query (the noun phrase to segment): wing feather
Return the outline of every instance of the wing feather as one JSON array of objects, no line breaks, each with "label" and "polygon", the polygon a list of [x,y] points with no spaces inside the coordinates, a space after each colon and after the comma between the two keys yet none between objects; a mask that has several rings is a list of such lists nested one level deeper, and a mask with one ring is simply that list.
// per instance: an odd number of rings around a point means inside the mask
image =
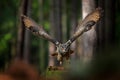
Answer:
[{"label": "wing feather", "polygon": [[22,20],[26,28],[29,29],[32,33],[45,39],[51,42],[56,45],[56,43],[59,43],[55,40],[49,35],[48,34],[43,28],[43,27],[38,25],[35,21],[30,18],[26,16],[22,15]]},{"label": "wing feather", "polygon": [[103,11],[101,8],[97,8],[97,9],[86,16],[80,24],[79,22],[77,29],[73,35],[70,39],[71,40],[67,40],[72,43],[74,41],[81,35],[85,32],[91,29],[93,25],[94,25],[100,20],[101,16],[101,15]]}]

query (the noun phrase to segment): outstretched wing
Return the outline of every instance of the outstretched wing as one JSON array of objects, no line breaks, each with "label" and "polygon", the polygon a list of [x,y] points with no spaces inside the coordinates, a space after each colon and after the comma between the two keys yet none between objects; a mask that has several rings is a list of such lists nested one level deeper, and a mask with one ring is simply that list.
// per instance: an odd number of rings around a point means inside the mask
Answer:
[{"label": "outstretched wing", "polygon": [[100,20],[101,16],[101,15],[103,11],[101,8],[97,8],[97,9],[86,16],[84,20],[83,18],[83,21],[78,25],[77,30],[76,32],[75,30],[75,32],[71,38],[69,38],[71,39],[66,42],[66,43],[70,44],[69,45],[74,41],[81,35],[85,32],[91,29],[93,25],[94,25]]},{"label": "outstretched wing", "polygon": [[51,42],[56,45],[57,44],[59,43],[55,40],[49,35],[47,33],[42,27],[43,26],[39,26],[35,21],[30,18],[23,15],[22,16],[22,20],[24,23],[25,27],[31,31],[32,33],[45,39],[50,41]]}]

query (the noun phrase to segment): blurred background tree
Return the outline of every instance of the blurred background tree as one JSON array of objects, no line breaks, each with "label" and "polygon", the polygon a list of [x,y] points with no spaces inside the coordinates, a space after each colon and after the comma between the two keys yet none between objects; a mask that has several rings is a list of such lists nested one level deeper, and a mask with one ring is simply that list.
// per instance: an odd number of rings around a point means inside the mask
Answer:
[{"label": "blurred background tree", "polygon": [[[41,38],[39,38],[33,35],[27,31],[23,25],[22,21],[20,16],[23,14],[29,16],[45,28],[46,31],[59,41],[63,42],[67,41],[70,37],[70,35],[74,33],[75,29],[77,26],[78,22],[84,18],[87,14],[95,9],[95,8],[100,7],[104,10],[103,16],[100,22],[92,29],[96,32],[91,33],[92,30],[86,33],[75,42],[71,46],[74,51],[75,51],[72,57],[73,60],[82,58],[87,59],[90,57],[93,59],[94,55],[108,55],[112,51],[117,51],[114,53],[119,53],[118,49],[120,48],[120,18],[120,0],[68,0],[15,0],[7,1],[9,0],[5,0],[1,2],[0,3],[0,11],[1,9],[0,23],[0,70],[4,71],[4,70],[12,60],[16,59],[20,59],[25,60],[25,62],[35,65],[38,70],[41,71],[45,71],[47,66],[50,65],[56,65],[58,64],[56,60],[56,58],[50,56],[50,54],[54,52],[55,48],[55,46],[47,41]],[[118,56],[118,54],[115,55]]]}]

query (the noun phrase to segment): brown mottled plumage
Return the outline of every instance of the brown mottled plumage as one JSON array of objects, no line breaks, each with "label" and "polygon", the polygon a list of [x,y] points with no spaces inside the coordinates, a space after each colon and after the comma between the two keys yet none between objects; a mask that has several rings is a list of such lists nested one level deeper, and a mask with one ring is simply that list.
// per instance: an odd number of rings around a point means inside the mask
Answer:
[{"label": "brown mottled plumage", "polygon": [[89,14],[79,23],[75,32],[71,38],[70,40],[73,42],[74,41],[81,35],[85,32],[91,29],[93,25],[94,25],[100,20],[103,10],[100,8],[98,8]]},{"label": "brown mottled plumage", "polygon": [[23,21],[26,28],[28,29],[34,34],[41,37],[46,39],[50,41],[54,44],[56,44],[56,41],[49,35],[47,33],[43,28],[43,27],[38,25],[35,21],[30,18],[23,15],[21,16]]},{"label": "brown mottled plumage", "polygon": [[63,58],[66,58],[68,60],[72,52],[73,54],[73,51],[71,51],[70,46],[75,40],[85,32],[91,29],[93,25],[94,25],[100,20],[102,12],[102,9],[100,8],[98,8],[92,12],[85,17],[85,20],[84,18],[80,24],[79,22],[79,24],[76,31],[75,32],[71,38],[65,43],[63,43],[63,44],[55,40],[49,35],[47,34],[45,30],[34,21],[30,18],[25,16],[22,16],[22,19],[26,27],[27,28],[32,32],[37,35],[46,39],[52,42],[57,48],[55,53],[51,55],[58,57],[57,58],[57,59],[60,63],[61,64],[63,60]]}]

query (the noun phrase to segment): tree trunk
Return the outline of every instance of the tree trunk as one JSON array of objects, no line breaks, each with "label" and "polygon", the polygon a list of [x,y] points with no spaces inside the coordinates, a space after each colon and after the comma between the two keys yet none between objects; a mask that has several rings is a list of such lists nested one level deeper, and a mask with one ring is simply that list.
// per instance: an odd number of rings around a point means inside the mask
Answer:
[{"label": "tree trunk", "polygon": [[[31,40],[30,35],[30,31],[26,30],[25,30],[24,43],[24,54],[23,52],[24,60],[25,62],[29,63],[29,59],[30,51],[30,45],[31,41],[30,43]],[[27,0],[26,7],[26,11],[25,15],[29,16],[30,17],[31,4],[31,0]]]},{"label": "tree trunk", "polygon": [[67,19],[66,20],[66,24],[67,28],[66,33],[67,41],[70,37],[70,26],[71,28],[70,24],[71,20],[70,19],[71,15],[70,17],[71,5],[70,6],[71,2],[70,1],[72,0],[66,0],[67,5],[66,8],[67,6],[66,13]]},{"label": "tree trunk", "polygon": [[[81,36],[80,39],[81,40],[80,43],[80,49],[81,47],[80,51],[81,49],[80,54],[81,56],[80,57],[83,61],[84,62],[89,62],[92,58],[92,56],[94,52],[95,45],[96,39],[96,35],[95,26],[89,31],[88,31]],[[93,0],[82,0],[82,16],[83,20],[85,17],[86,16],[95,9],[95,1]]]},{"label": "tree trunk", "polygon": [[115,41],[115,1],[117,0],[109,0],[111,1],[107,0],[103,1],[104,0],[99,0],[98,5],[98,6],[102,7],[102,8],[104,11],[103,16],[100,21],[100,24],[99,22],[97,29],[96,27],[97,33],[97,53],[104,53],[105,48],[106,49],[110,49],[109,48],[114,45]]},{"label": "tree trunk", "polygon": [[53,10],[54,8],[54,17],[55,23],[54,21],[55,27],[54,25],[55,31],[55,38],[60,42],[62,42],[62,30],[61,17],[62,12],[61,11],[62,6],[61,5],[61,1],[63,0],[53,0],[54,5]]},{"label": "tree trunk", "polygon": [[[105,17],[103,16],[100,21],[98,25],[97,26],[99,27],[96,27],[97,37],[97,45],[96,52],[98,53],[102,53],[100,52],[104,49],[105,39]],[[98,2],[98,6],[102,8],[104,11],[105,9],[105,1],[103,0],[99,0]],[[105,15],[105,13],[102,14]]]},{"label": "tree trunk", "polygon": [[[62,31],[61,18],[61,6],[62,8],[61,4],[61,0],[52,0],[50,5],[51,9],[50,17],[51,23],[51,35],[57,39],[55,40],[59,40],[57,41],[62,42]],[[49,43],[49,51],[50,55],[49,60],[49,66],[58,65],[58,63],[56,59],[51,56],[51,54],[55,52],[55,46],[51,43]]]},{"label": "tree trunk", "polygon": [[[45,69],[45,56],[47,56],[45,55],[45,50],[46,50],[44,47],[46,46],[44,45],[44,39],[40,39],[40,44],[39,45],[40,48],[39,48],[40,50],[39,50],[39,61],[41,61],[39,62],[40,71],[41,71]],[[41,25],[45,26],[43,25],[44,17],[43,17],[44,15],[43,14],[44,12],[43,12],[43,0],[39,0],[39,7],[40,9],[39,9],[39,14],[40,16],[39,16],[39,21]],[[44,47],[43,47],[44,46]]]},{"label": "tree trunk", "polygon": [[106,47],[109,47],[110,44],[112,46],[114,44],[115,36],[115,1],[117,0],[112,0],[108,1],[110,0],[105,0],[105,39]]},{"label": "tree trunk", "polygon": [[61,20],[62,24],[62,29],[63,35],[62,33],[63,37],[62,35],[63,42],[67,41],[67,29],[68,31],[67,26],[67,12],[66,14],[67,8],[67,4],[66,0],[62,0],[62,22]]},{"label": "tree trunk", "polygon": [[[16,51],[17,51],[17,54],[16,54],[16,59],[24,59],[24,53],[28,53],[29,52],[29,47],[28,46],[30,45],[28,44],[29,42],[27,42],[29,39],[28,39],[29,37],[26,39],[26,41],[25,41],[25,38],[29,34],[25,31],[25,27],[24,27],[21,19],[21,16],[22,14],[27,15],[28,12],[28,3],[29,3],[29,0],[21,0],[21,5],[20,5],[20,9],[19,9],[19,25],[18,25],[18,39],[17,39],[17,50]],[[26,52],[24,48],[28,48],[26,49]],[[25,36],[25,34],[27,35]],[[26,44],[25,42],[27,42]]]},{"label": "tree trunk", "polygon": [[[70,22],[71,27],[70,32],[71,30],[71,37],[73,33],[74,35],[75,30],[77,26],[78,18],[78,13],[79,7],[77,6],[78,4],[77,5],[78,1],[79,0],[72,0],[71,3],[71,24]],[[73,60],[76,59],[77,55],[76,52],[77,54],[77,49],[76,51],[77,47],[78,41],[76,41],[72,43],[71,47],[74,51],[73,55],[71,56]]]},{"label": "tree trunk", "polygon": [[[55,37],[54,32],[55,34],[54,30],[55,32],[54,25],[55,27],[54,22],[54,13],[53,6],[54,8],[53,4],[54,6],[53,1],[55,0],[52,0],[50,3],[50,10],[51,8],[50,15],[50,24],[51,22],[50,35],[54,37]],[[54,66],[55,64],[55,58],[52,56],[50,55],[55,52],[55,45],[50,42],[49,43],[49,61],[48,65],[50,66]]]}]

